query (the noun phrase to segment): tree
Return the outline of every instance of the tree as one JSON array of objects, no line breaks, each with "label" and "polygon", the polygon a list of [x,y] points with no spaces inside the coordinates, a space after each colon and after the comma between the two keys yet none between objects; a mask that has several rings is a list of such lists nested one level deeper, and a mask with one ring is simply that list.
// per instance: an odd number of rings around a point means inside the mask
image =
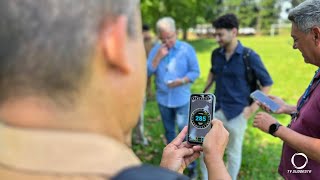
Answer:
[{"label": "tree", "polygon": [[195,0],[182,1],[166,0],[160,0],[156,1],[148,0],[141,0],[141,7],[143,22],[149,24],[154,27],[157,20],[161,17],[166,16],[170,16],[175,19],[177,28],[181,28],[183,31],[183,38],[187,40],[187,32],[188,28],[193,27],[199,23],[203,23],[208,21],[212,21],[213,17],[218,14],[215,12],[220,12],[217,8],[220,3],[221,5],[222,0],[203,0],[199,1]]},{"label": "tree", "polygon": [[257,25],[257,30],[259,31],[263,30],[264,33],[266,33],[270,28],[272,24],[276,24],[278,22],[280,10],[280,6],[278,5],[276,0],[262,0],[260,3],[259,13]]},{"label": "tree", "polygon": [[182,1],[163,0],[167,6],[166,7],[167,12],[176,20],[176,25],[183,30],[183,39],[187,40],[187,30],[188,28],[196,25],[197,23],[197,15],[199,18],[198,9],[199,5],[196,0]]},{"label": "tree", "polygon": [[151,26],[152,27],[154,27],[155,23],[159,18],[165,14],[165,9],[163,1],[142,0],[141,0],[141,6],[142,20],[144,24],[147,24]]},{"label": "tree", "polygon": [[226,13],[233,13],[237,15],[240,21],[240,27],[256,27],[257,31],[265,30],[269,30],[271,25],[278,21],[280,10],[276,0],[200,0],[160,0],[141,0],[141,6],[143,22],[155,27],[155,23],[160,17],[169,16],[173,17],[175,19],[177,28],[184,30],[183,31],[183,39],[187,39],[187,32],[188,28],[196,26],[198,24],[210,22],[219,16]]},{"label": "tree", "polygon": [[255,0],[243,0],[240,5],[239,9],[239,13],[238,11],[237,14],[240,24],[240,27],[256,27],[257,23],[258,16],[259,10],[257,4]]}]

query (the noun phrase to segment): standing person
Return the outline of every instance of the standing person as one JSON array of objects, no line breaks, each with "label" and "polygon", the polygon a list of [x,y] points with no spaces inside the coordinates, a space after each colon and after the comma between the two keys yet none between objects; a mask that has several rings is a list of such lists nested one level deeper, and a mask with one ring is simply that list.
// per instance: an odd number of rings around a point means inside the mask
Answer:
[{"label": "standing person", "polygon": [[[149,25],[145,24],[143,26],[143,37],[144,45],[147,58],[151,50],[155,43],[152,35],[151,34],[150,28]],[[153,96],[152,92],[151,83],[151,77],[148,77],[147,80],[147,89],[146,87],[147,93],[146,91],[147,98],[151,98]]]},{"label": "standing person", "polygon": [[143,39],[146,55],[147,55],[147,57],[150,52],[154,44],[154,42],[151,34],[149,25],[145,24],[142,27]]},{"label": "standing person", "polygon": [[[283,126],[274,118],[270,115],[264,112],[258,113],[254,119],[253,126],[258,128],[263,131],[283,140],[283,145],[281,159],[278,171],[285,179],[295,180],[306,179],[319,179],[320,171],[320,123],[319,119],[320,115],[320,85],[320,72],[318,68],[310,84],[295,106],[288,105],[281,99],[272,95],[271,98],[280,105],[279,110],[275,113],[280,114],[286,114],[291,115],[292,119],[288,127]],[[319,11],[320,7],[320,0],[307,0],[291,10],[289,13],[288,19],[292,22],[291,35],[294,41],[293,49],[298,49],[304,58],[305,62],[320,67],[320,15]],[[263,106],[262,107],[270,112],[270,110]]]},{"label": "standing person", "polygon": [[[188,120],[189,100],[191,94],[190,85],[200,76],[199,67],[195,51],[192,46],[185,42],[177,40],[175,21],[170,17],[165,17],[157,20],[156,27],[157,33],[162,43],[156,44],[152,49],[148,57],[148,76],[155,75],[156,93],[156,97],[165,130],[165,136],[168,144],[176,137],[176,130],[175,125],[177,122],[178,129],[181,130],[186,125]],[[190,167],[191,174],[193,174],[195,167]]]},{"label": "standing person", "polygon": [[[255,103],[250,104],[249,99],[251,90],[247,78],[246,66],[244,60],[245,56],[247,56],[250,66],[261,85],[261,90],[266,93],[268,92],[273,82],[270,76],[257,53],[243,46],[237,38],[239,26],[237,18],[234,14],[227,14],[220,17],[212,23],[216,30],[215,38],[220,47],[213,51],[211,59],[212,66],[207,79],[206,90],[207,92],[211,87],[213,82],[215,82],[216,86],[214,94],[216,95],[216,117],[222,120],[226,128],[230,134],[230,140],[227,147],[228,170],[233,180],[236,180],[241,166],[242,148],[243,140],[249,117],[259,108]],[[206,170],[204,165],[202,163],[201,168],[204,175],[204,179],[206,179]]]},{"label": "standing person", "polygon": [[[201,147],[197,146],[192,147],[183,141],[187,132],[186,126],[173,142],[165,147],[161,161],[162,168],[143,165],[130,148],[130,138],[132,129],[136,123],[144,95],[146,78],[146,62],[144,55],[141,32],[139,5],[138,0],[82,0],[72,1],[68,0],[50,1],[18,0],[2,0],[0,4],[0,21],[2,25],[0,31],[0,88],[0,179],[10,180],[91,179],[134,179],[189,179],[176,172],[182,172],[187,165],[198,157]],[[222,160],[224,150],[228,140],[228,133],[221,122],[217,120],[213,122],[213,128],[205,138],[203,150],[207,155],[206,162],[209,168],[210,179],[228,179],[228,174]]]},{"label": "standing person", "polygon": [[[144,100],[141,110],[137,125],[135,128],[134,133],[135,133],[133,137],[133,142],[140,143],[138,144],[148,145],[148,141],[144,133],[144,115],[145,105],[147,98],[151,97],[151,77],[148,77],[147,80],[146,94]],[[147,24],[143,24],[142,28],[142,32],[144,47],[146,54],[147,55],[148,55],[153,45],[153,42],[149,26]]]}]

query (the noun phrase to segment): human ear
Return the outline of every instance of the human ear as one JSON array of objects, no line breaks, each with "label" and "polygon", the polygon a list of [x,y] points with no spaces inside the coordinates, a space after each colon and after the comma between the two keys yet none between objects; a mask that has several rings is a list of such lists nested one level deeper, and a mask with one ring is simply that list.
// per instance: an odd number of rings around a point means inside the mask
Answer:
[{"label": "human ear", "polygon": [[313,38],[316,46],[319,46],[320,44],[320,28],[319,27],[315,27],[311,29],[312,32],[314,37]]},{"label": "human ear", "polygon": [[232,28],[233,35],[236,37],[238,34],[238,29],[236,28]]},{"label": "human ear", "polygon": [[104,57],[103,57],[107,64],[109,64],[111,67],[119,69],[121,72],[125,73],[129,73],[130,71],[130,66],[127,58],[126,57],[126,48],[128,36],[127,31],[128,22],[127,17],[123,16],[120,16],[109,22],[106,22],[102,27],[102,28],[99,39]]}]

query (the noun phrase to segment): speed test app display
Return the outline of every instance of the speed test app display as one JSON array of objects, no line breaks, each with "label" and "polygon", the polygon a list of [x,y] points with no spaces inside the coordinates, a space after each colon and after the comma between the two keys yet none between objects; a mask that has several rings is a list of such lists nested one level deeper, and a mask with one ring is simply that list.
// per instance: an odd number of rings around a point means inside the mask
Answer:
[{"label": "speed test app display", "polygon": [[204,138],[211,128],[211,121],[214,117],[215,101],[215,96],[212,94],[192,94],[190,98],[189,120],[188,131],[188,142],[192,144],[202,144],[204,139]]}]

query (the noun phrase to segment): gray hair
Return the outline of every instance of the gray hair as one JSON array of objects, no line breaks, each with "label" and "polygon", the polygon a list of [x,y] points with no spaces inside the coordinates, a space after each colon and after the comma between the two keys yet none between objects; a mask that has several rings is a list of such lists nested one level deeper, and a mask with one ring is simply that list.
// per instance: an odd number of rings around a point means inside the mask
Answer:
[{"label": "gray hair", "polygon": [[47,96],[56,101],[59,99],[70,102],[77,96],[81,86],[85,85],[90,76],[89,68],[91,63],[88,61],[92,58],[98,34],[103,23],[120,15],[124,15],[128,17],[128,33],[132,38],[135,33],[134,18],[135,11],[138,6],[138,0],[0,0],[0,103],[10,97],[33,95]]},{"label": "gray hair", "polygon": [[314,27],[315,26],[320,26],[320,0],[307,0],[303,2],[296,7],[292,9],[289,13],[288,19],[292,22],[296,24],[298,29],[305,33],[306,33],[310,32],[310,28]]},{"label": "gray hair", "polygon": [[156,24],[156,29],[158,34],[162,31],[164,31],[175,32],[176,30],[175,22],[173,18],[169,17],[164,17],[160,19],[159,19]]}]

